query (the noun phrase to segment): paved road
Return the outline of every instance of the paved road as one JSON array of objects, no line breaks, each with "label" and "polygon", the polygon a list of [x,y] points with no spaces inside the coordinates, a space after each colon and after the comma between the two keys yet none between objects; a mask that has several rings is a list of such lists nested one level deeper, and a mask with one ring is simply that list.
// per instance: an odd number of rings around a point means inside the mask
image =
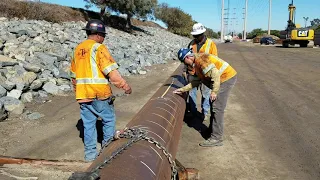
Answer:
[{"label": "paved road", "polygon": [[225,116],[225,146],[213,148],[201,148],[196,144],[203,139],[198,132],[189,128],[202,126],[194,122],[184,127],[179,147],[178,159],[188,167],[198,168],[204,180],[219,179],[280,179],[313,180],[320,179],[320,69],[320,49],[304,48],[293,48],[287,49],[275,47],[228,44],[220,44],[218,48],[220,56],[231,64],[238,72],[238,80],[229,100]]}]

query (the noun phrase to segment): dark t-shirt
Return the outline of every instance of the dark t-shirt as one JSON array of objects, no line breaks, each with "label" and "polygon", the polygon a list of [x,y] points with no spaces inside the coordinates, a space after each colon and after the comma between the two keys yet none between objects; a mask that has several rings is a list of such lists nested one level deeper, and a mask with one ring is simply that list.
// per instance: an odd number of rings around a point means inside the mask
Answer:
[{"label": "dark t-shirt", "polygon": [[[203,41],[199,43],[197,43],[197,51],[198,53],[201,48],[205,43],[207,39],[206,36]],[[191,45],[192,46],[194,44],[194,40],[193,40],[189,43],[188,47],[189,49]]]}]

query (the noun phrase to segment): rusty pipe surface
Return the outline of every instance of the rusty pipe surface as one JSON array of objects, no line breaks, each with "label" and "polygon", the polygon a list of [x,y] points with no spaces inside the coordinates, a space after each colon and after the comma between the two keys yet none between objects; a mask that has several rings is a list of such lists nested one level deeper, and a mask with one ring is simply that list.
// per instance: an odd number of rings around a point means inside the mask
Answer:
[{"label": "rusty pipe surface", "polygon": [[[172,156],[172,160],[174,161],[176,155],[185,112],[186,105],[185,101],[186,95],[179,95],[173,94],[173,90],[178,88],[184,86],[186,82],[182,76],[182,71],[183,65],[180,65],[170,78],[167,79],[164,85],[160,87],[156,93],[149,100],[127,125],[128,128],[140,128],[146,131],[148,137],[151,137],[165,147]],[[152,180],[159,179],[164,180],[171,179],[171,167],[167,156],[158,148],[153,144],[145,140],[140,140],[129,147],[104,167],[99,170],[100,179],[105,180]],[[128,139],[121,139],[112,142],[109,146],[107,146],[87,170],[89,172],[96,168],[115,151],[121,146],[128,142]]]}]

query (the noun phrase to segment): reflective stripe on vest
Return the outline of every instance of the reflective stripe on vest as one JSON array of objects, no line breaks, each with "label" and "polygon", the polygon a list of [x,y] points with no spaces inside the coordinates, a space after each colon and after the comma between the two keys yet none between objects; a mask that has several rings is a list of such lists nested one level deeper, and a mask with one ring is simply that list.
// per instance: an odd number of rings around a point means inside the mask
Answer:
[{"label": "reflective stripe on vest", "polygon": [[[70,69],[69,76],[72,78],[76,78],[76,75],[74,71],[73,73]],[[74,57],[75,51],[73,51],[70,56],[71,56],[71,61],[74,63],[75,62]]]},{"label": "reflective stripe on vest", "polygon": [[211,39],[207,39],[208,41],[206,48],[205,53],[209,54],[210,49],[212,41]]},{"label": "reflective stripe on vest", "polygon": [[99,74],[98,73],[99,71],[96,60],[97,51],[101,44],[99,43],[95,43],[92,47],[90,51],[90,62],[92,74],[92,78],[77,78],[76,81],[77,84],[109,84],[109,81],[105,78],[99,78]]},{"label": "reflective stripe on vest", "polygon": [[103,71],[105,75],[109,74],[112,70],[117,69],[119,67],[117,63],[114,63],[106,67]]},{"label": "reflective stripe on vest", "polygon": [[219,70],[220,76],[228,67],[230,65],[226,62],[225,61]]},{"label": "reflective stripe on vest", "polygon": [[109,81],[107,79],[103,78],[94,78],[96,79],[88,78],[77,78],[76,81],[77,84],[109,84]]},{"label": "reflective stripe on vest", "polygon": [[[224,71],[228,68],[229,64],[225,61],[216,56],[212,55],[210,56],[214,56],[216,59],[217,60],[221,62],[222,64],[222,65],[219,70],[219,73],[220,75],[223,74]],[[216,68],[215,64],[211,63],[209,66],[204,69],[203,70],[203,74],[205,74],[209,72],[209,70],[213,69],[211,68]]]},{"label": "reflective stripe on vest", "polygon": [[229,64],[225,61],[214,55],[211,56],[214,56],[216,60],[221,61],[219,62],[223,63],[219,70],[220,75],[228,68]]},{"label": "reflective stripe on vest", "polygon": [[92,72],[92,78],[94,79],[99,78],[98,73],[98,67],[96,61],[96,56],[97,50],[100,46],[102,44],[98,43],[95,43],[92,47],[90,51],[90,61]]},{"label": "reflective stripe on vest", "polygon": [[202,70],[203,72],[203,74],[207,74],[212,68],[216,68],[215,64],[211,63],[212,64],[209,64],[206,68]]},{"label": "reflective stripe on vest", "polygon": [[[204,45],[206,45],[206,48],[204,53],[205,53],[209,54],[211,45],[212,44],[212,40],[208,38],[205,43]],[[197,49],[197,45],[194,41],[194,44],[189,47],[192,48],[192,49],[194,53],[198,53]],[[200,51],[202,48],[201,46]]]}]

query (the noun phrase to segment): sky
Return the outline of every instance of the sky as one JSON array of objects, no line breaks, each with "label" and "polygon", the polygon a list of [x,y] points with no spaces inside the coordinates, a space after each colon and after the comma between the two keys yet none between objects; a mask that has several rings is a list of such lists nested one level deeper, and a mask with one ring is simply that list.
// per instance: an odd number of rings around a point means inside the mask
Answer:
[{"label": "sky", "polygon": [[[221,4],[222,0],[158,0],[159,3],[167,3],[172,7],[180,7],[185,12],[191,15],[195,21],[200,22],[215,31],[220,31],[221,25]],[[248,0],[247,29],[247,31],[257,28],[261,28],[267,31],[268,25],[269,0]],[[244,24],[244,14],[245,0],[224,0],[225,6],[225,13],[230,13],[225,15],[225,18],[229,18],[228,27],[224,27],[230,31],[242,32]],[[294,0],[294,4],[296,7],[296,24],[304,25],[304,21],[303,17],[309,17],[308,25],[311,19],[320,18],[319,8],[320,10],[320,0],[298,0]],[[288,5],[292,0],[272,0],[271,29],[275,29],[280,30],[286,27],[289,14],[288,9]],[[41,2],[45,2],[62,5],[83,8],[86,3],[82,0],[41,0]],[[157,21],[161,25],[165,25],[158,21]],[[98,11],[96,8],[91,9]]]}]

